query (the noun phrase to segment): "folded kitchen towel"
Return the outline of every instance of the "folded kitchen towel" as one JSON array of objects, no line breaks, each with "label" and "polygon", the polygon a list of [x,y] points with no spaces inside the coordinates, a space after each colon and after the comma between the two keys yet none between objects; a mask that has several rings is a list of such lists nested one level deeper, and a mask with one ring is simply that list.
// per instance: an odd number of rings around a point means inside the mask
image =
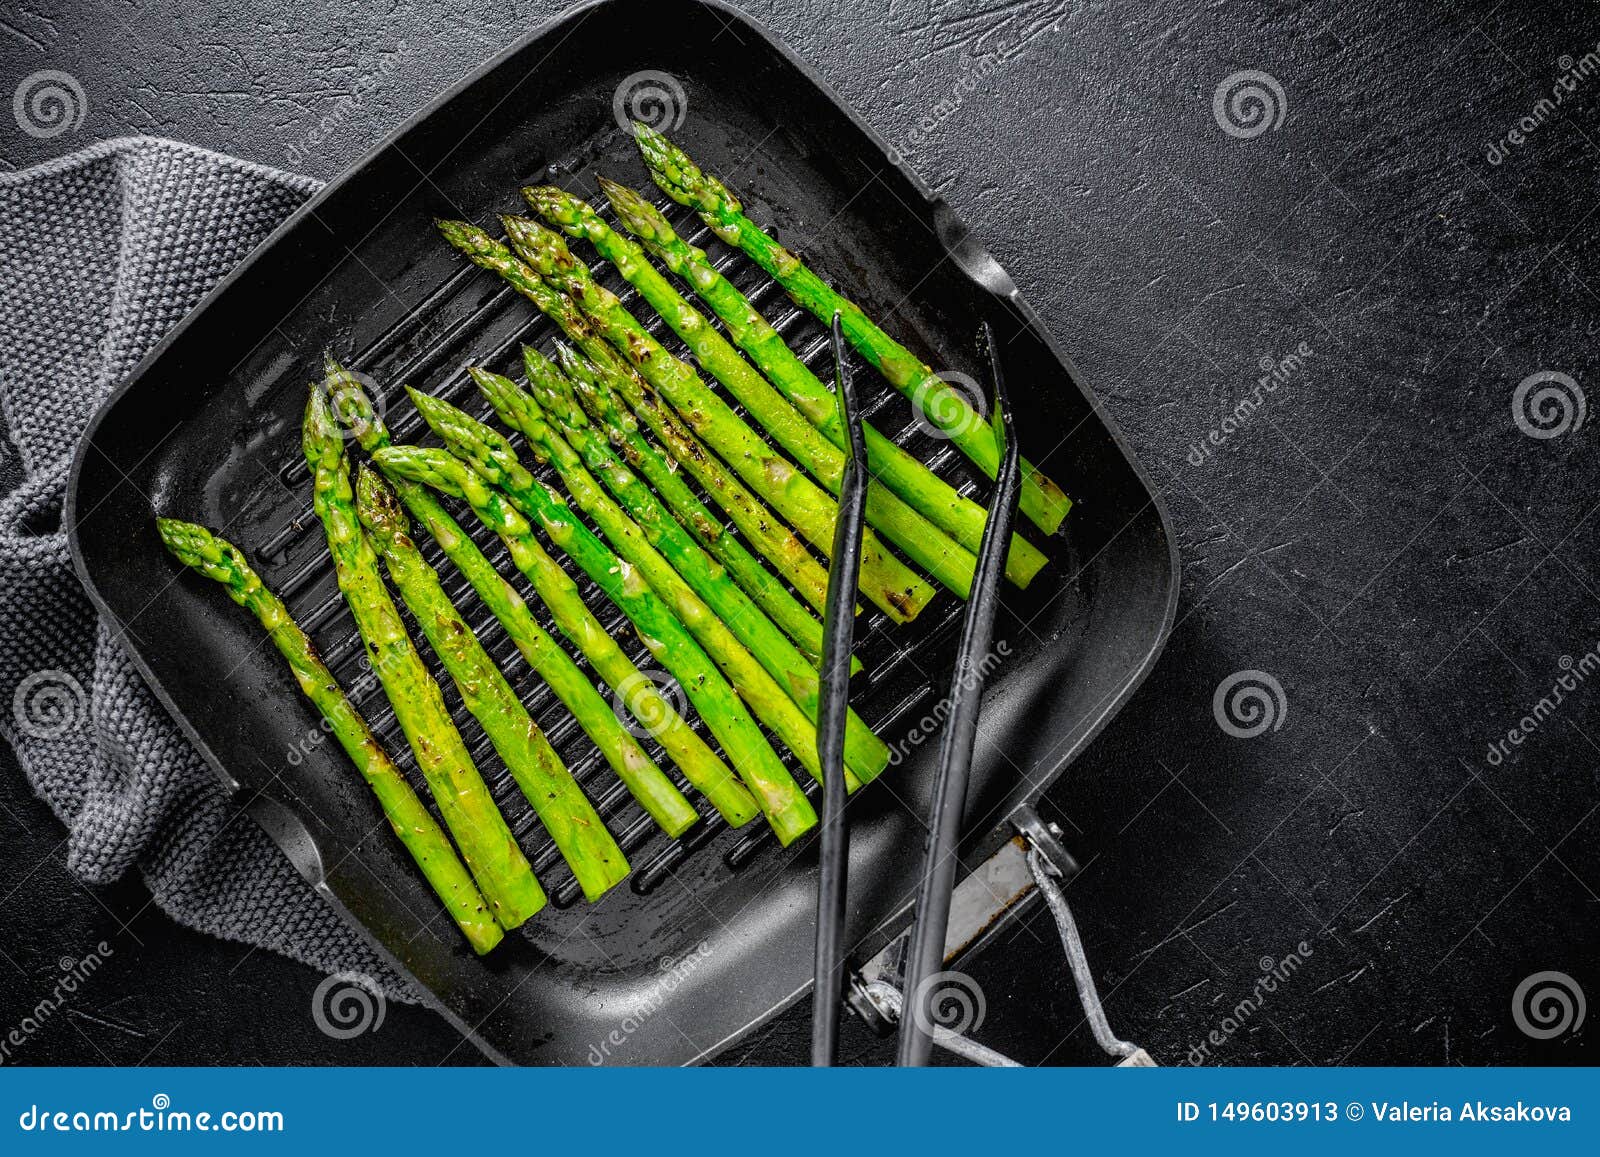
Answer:
[{"label": "folded kitchen towel", "polygon": [[101,401],[208,290],[318,187],[318,183],[172,141],[134,138],[109,141],[40,167],[0,176],[0,402],[11,444],[0,441],[0,457],[16,456],[0,476],[22,477],[0,502],[0,733],[12,745],[34,788],[67,827],[67,868],[88,884],[111,882],[136,866],[161,909],[190,928],[285,954],[327,972],[366,973],[399,999],[411,990],[302,878],[200,757],[146,687],[119,645],[115,624],[98,618],[74,573],[61,520],[65,485],[78,439]]}]

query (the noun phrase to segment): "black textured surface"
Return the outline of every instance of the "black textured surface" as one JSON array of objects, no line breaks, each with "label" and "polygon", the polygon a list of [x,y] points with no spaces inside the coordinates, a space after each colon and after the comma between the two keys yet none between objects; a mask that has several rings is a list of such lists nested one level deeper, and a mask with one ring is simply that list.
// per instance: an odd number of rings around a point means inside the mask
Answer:
[{"label": "black textured surface", "polygon": [[[1593,1059],[1592,1026],[1538,1042],[1515,1027],[1511,994],[1530,973],[1558,969],[1596,995],[1600,688],[1585,682],[1497,767],[1484,754],[1600,637],[1595,429],[1536,440],[1511,420],[1516,385],[1540,369],[1592,381],[1598,77],[1590,76],[1498,166],[1485,157],[1598,36],[1586,5],[1357,5],[1319,13],[1296,4],[1013,4],[750,6],[892,141],[928,125],[909,160],[983,236],[1097,389],[1167,494],[1181,537],[1186,579],[1178,629],[1158,672],[1047,801],[1086,869],[1069,890],[1117,1030],[1177,1064],[1253,990],[1262,958],[1282,959],[1304,939],[1313,954],[1212,1057],[1221,1063],[1570,1063]],[[543,6],[457,3],[338,13],[283,3],[209,6],[91,0],[7,8],[0,29],[0,82],[59,67],[83,83],[91,110],[77,132],[39,141],[0,125],[0,158],[16,167],[125,131],[166,133],[238,154],[328,176],[512,33],[542,19]],[[8,760],[2,783],[7,856],[0,1021],[9,1026],[54,984],[59,961],[107,938],[116,952],[82,997],[14,1052],[16,1061],[299,1062],[469,1060],[449,1029],[426,1013],[391,1006],[380,1030],[348,1042],[324,1038],[308,1015],[317,978],[298,966],[175,930],[131,883],[91,894],[62,875],[58,828]],[[965,967],[988,995],[980,1039],[1029,1063],[1098,1063],[1040,908]],[[1282,728],[1247,741],[1224,735],[1212,715],[1212,693],[1229,674],[1269,671],[1286,689]],[[1224,134],[1211,112],[1218,82],[1241,68],[1270,72],[1287,98],[1282,125],[1250,140]],[[1282,358],[1304,342],[1314,352],[1205,466],[1189,465],[1190,450],[1255,386],[1261,357]],[[788,1061],[805,1055],[805,1005],[732,1060]],[[360,107],[308,150],[309,130],[370,82]],[[845,1051],[879,1061],[889,1052],[851,1024]]]}]

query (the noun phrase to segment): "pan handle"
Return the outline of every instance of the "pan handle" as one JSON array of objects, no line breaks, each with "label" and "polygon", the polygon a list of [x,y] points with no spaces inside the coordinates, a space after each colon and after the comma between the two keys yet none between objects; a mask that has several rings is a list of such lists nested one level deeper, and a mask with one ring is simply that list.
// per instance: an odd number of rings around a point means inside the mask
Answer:
[{"label": "pan handle", "polygon": [[[951,927],[945,946],[945,961],[952,959],[1034,891],[1041,893],[1054,919],[1081,1004],[1097,1044],[1122,1067],[1158,1067],[1145,1049],[1117,1037],[1109,1025],[1077,927],[1062,889],[1079,867],[1061,842],[1059,829],[1043,820],[1031,806],[1023,805],[1010,818],[1021,839],[1012,839],[955,889],[957,894],[984,902],[986,912],[967,911],[969,904],[958,904],[964,913],[958,927]],[[903,978],[907,934],[900,935],[850,978],[848,1000],[852,1010],[884,1037],[894,1032],[904,1015]],[[979,1065],[1007,1067],[1017,1064],[999,1053],[934,1023],[927,1026],[932,1043]]]}]

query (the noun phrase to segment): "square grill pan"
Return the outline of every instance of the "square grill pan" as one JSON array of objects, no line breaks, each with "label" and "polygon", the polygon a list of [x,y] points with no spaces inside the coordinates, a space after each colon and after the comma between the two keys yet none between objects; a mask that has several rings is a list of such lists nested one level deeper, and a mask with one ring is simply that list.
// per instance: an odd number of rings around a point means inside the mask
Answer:
[{"label": "square grill pan", "polygon": [[[297,445],[304,394],[326,348],[384,386],[382,404],[399,441],[428,434],[399,389],[409,383],[485,414],[463,372],[472,363],[516,374],[520,341],[548,350],[554,327],[494,277],[471,266],[435,235],[431,218],[458,215],[495,228],[495,213],[521,208],[519,185],[555,181],[597,202],[596,172],[653,191],[613,102],[665,67],[682,91],[671,133],[746,200],[748,209],[934,365],[984,378],[971,339],[986,316],[1000,334],[1026,452],[1078,501],[1060,534],[1045,544],[1053,562],[1025,593],[1008,587],[995,633],[1009,651],[989,680],[962,851],[975,863],[1007,837],[1006,815],[1037,797],[1145,677],[1171,626],[1177,584],[1172,540],[1160,499],[1007,277],[940,200],[887,157],[885,146],[803,65],[736,10],[696,0],[611,0],[569,11],[457,85],[289,219],[144,361],[90,424],[69,487],[67,519],[78,572],[165,706],[310,881],[418,982],[431,1002],[492,1058],[531,1063],[683,1064],[711,1058],[803,994],[810,983],[816,859],[812,838],[782,850],[758,823],[731,832],[693,792],[706,820],[677,842],[657,832],[455,571],[425,542],[449,589],[625,847],[635,873],[596,905],[585,905],[556,850],[435,664],[468,742],[553,902],[485,959],[468,951],[336,745],[315,742],[317,719],[255,623],[206,579],[180,572],[153,531],[155,513],[201,521],[236,541],[309,632],[397,761],[415,778],[415,767],[340,602]],[[854,803],[849,937],[865,959],[906,924],[938,742],[916,742],[946,691],[963,604],[944,593],[907,628],[867,608],[859,625],[854,705],[904,757]],[[676,227],[707,249],[825,380],[831,371],[824,329],[680,207],[656,198]],[[958,453],[920,431],[906,402],[863,365],[857,368],[870,419],[983,503],[989,488]],[[587,602],[650,665],[624,619],[584,580]],[[655,318],[584,244],[573,246],[648,324]],[[477,535],[502,572],[522,583],[497,541]]]}]

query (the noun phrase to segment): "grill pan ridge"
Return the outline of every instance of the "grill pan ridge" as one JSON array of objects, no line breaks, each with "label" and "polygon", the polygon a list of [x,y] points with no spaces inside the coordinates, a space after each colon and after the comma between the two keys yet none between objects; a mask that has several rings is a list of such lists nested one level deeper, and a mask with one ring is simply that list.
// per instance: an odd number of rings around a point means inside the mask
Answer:
[{"label": "grill pan ridge", "polygon": [[[421,647],[485,776],[553,902],[486,959],[471,956],[392,836],[364,785],[322,731],[254,624],[206,581],[180,574],[152,531],[155,512],[202,521],[235,540],[308,631],[398,763],[415,778],[414,764],[337,592],[298,447],[298,415],[325,348],[382,387],[379,404],[398,440],[434,442],[401,390],[408,383],[486,416],[463,370],[474,363],[517,376],[521,341],[548,351],[554,327],[508,287],[459,258],[432,230],[433,216],[462,216],[491,227],[495,213],[520,210],[519,185],[560,183],[605,210],[592,178],[599,172],[655,194],[611,104],[620,83],[671,60],[687,98],[687,118],[674,134],[761,219],[934,365],[982,377],[970,337],[987,317],[1000,333],[1027,453],[1078,502],[1060,534],[1044,544],[1052,562],[1025,593],[1007,587],[995,634],[1009,649],[989,679],[962,854],[980,858],[1000,842],[1009,810],[1038,796],[1144,678],[1170,629],[1177,588],[1172,540],[1161,501],[1027,305],[940,200],[886,159],[884,146],[802,65],[739,12],[697,0],[611,0],[571,11],[457,85],[296,214],[151,353],[90,424],[70,480],[66,518],[78,572],[162,702],[300,868],[488,1056],[527,1063],[688,1063],[712,1057],[807,989],[816,857],[812,837],[783,850],[758,821],[735,833],[691,790],[705,820],[676,842],[657,830],[431,541],[420,540],[448,590],[604,817],[635,868],[630,880],[587,906],[559,855],[426,646]],[[917,742],[947,685],[963,604],[944,592],[910,626],[896,626],[868,605],[857,626],[856,709],[904,758],[852,803],[852,895],[847,939],[868,956],[903,925],[912,892],[937,742]],[[741,255],[720,244],[692,214],[656,195],[657,207],[749,295],[822,379],[831,373],[826,331]],[[981,503],[989,486],[952,447],[925,434],[900,396],[858,363],[865,416]],[[572,248],[670,350],[688,359],[681,342],[583,242]],[[621,614],[560,556],[600,620],[645,671],[655,666]],[[560,640],[500,545],[459,508],[459,519]],[[664,771],[688,787],[657,745],[641,737]]]}]

